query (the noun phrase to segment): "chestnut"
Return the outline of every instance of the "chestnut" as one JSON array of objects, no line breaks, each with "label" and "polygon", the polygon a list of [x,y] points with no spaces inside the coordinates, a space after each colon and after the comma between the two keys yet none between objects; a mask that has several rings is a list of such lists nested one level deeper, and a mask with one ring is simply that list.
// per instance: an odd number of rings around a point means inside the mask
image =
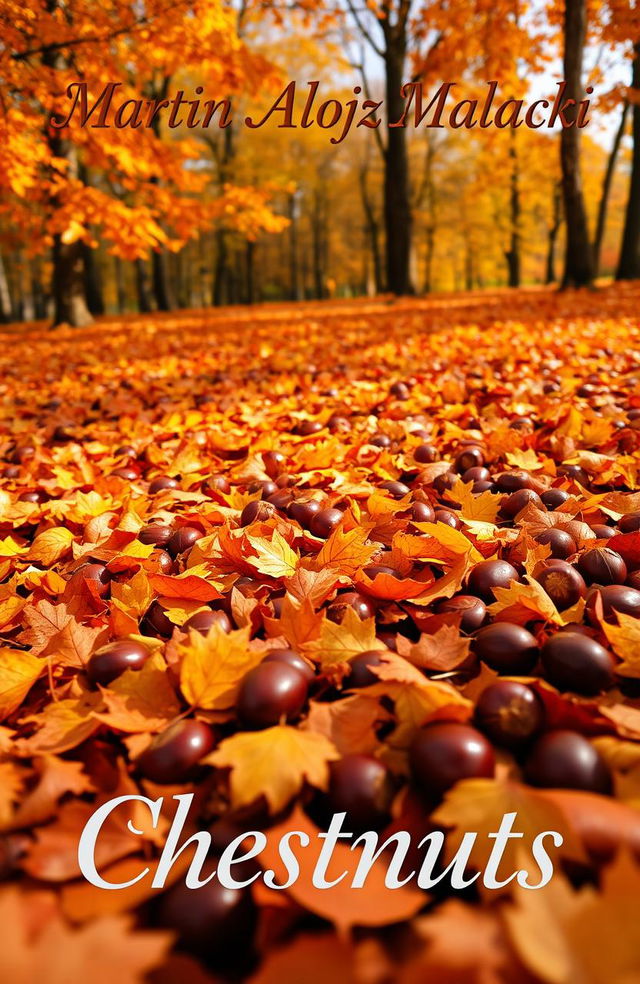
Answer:
[{"label": "chestnut", "polygon": [[174,559],[180,554],[190,549],[195,543],[199,539],[203,538],[203,532],[198,528],[187,526],[179,528],[173,532],[166,545],[166,549]]},{"label": "chestnut", "polygon": [[468,778],[490,778],[494,776],[495,759],[492,747],[483,734],[471,726],[455,722],[439,722],[425,726],[417,732],[409,751],[409,763],[412,776],[419,790],[431,800],[437,800],[458,781]]},{"label": "chestnut", "polygon": [[607,547],[595,547],[584,552],[578,561],[577,567],[587,584],[597,583],[602,585],[623,584],[627,576],[627,568],[622,556],[615,551]]},{"label": "chestnut", "polygon": [[606,795],[612,792],[612,780],[610,771],[605,761],[592,743],[580,734],[574,731],[564,729],[547,732],[538,739],[525,763],[524,772],[526,781],[533,786],[548,788],[578,789]]},{"label": "chestnut", "polygon": [[213,626],[218,626],[223,632],[228,633],[232,631],[232,626],[228,616],[225,612],[218,610],[204,609],[196,612],[188,618],[182,627],[186,630],[194,630],[198,632],[202,635],[207,635]]},{"label": "chestnut", "polygon": [[265,661],[264,661],[246,674],[240,685],[237,700],[237,710],[239,718],[246,727],[253,729],[267,728],[276,725],[282,721],[294,721],[298,719],[306,704],[308,693],[307,675],[286,661]]},{"label": "chestnut", "polygon": [[517,570],[511,564],[504,560],[486,560],[478,563],[469,574],[468,583],[469,593],[477,596],[487,603],[495,602],[494,588],[499,587],[508,588],[511,582],[519,579]]},{"label": "chestnut", "polygon": [[154,738],[150,744],[135,761],[142,776],[157,784],[170,784],[188,782],[197,763],[212,750],[215,744],[215,733],[207,723],[196,719],[185,719],[178,721]]},{"label": "chestnut", "polygon": [[586,585],[579,571],[573,566],[564,561],[559,560],[543,561],[541,569],[536,573],[535,577],[560,612],[570,608],[586,595]]},{"label": "chestnut", "polygon": [[594,696],[611,688],[614,684],[615,661],[610,652],[593,639],[581,633],[575,633],[568,630],[551,635],[541,649],[541,658],[546,679],[560,690],[567,690],[587,696]]},{"label": "chestnut", "polygon": [[151,481],[149,485],[149,494],[154,495],[161,491],[169,489],[175,489],[179,487],[179,483],[176,479],[169,476],[158,476]]},{"label": "chestnut", "polygon": [[484,689],[477,700],[475,711],[475,725],[497,745],[515,751],[525,745],[542,730],[545,722],[545,710],[542,701],[530,687],[520,682],[509,680],[500,680]]},{"label": "chestnut", "polygon": [[310,530],[313,535],[319,538],[326,539],[330,536],[343,520],[344,516],[342,512],[335,508],[328,507],[321,509],[312,516],[310,524]]},{"label": "chestnut", "polygon": [[461,616],[460,625],[461,632],[469,633],[474,632],[482,626],[487,616],[487,609],[485,603],[477,596],[460,594],[448,599],[438,601],[435,607],[436,614],[453,614]]},{"label": "chestnut", "polygon": [[472,650],[475,656],[500,673],[516,675],[527,674],[532,670],[538,659],[539,652],[535,637],[525,628],[517,624],[501,621],[482,627],[476,634],[472,642]]},{"label": "chestnut", "polygon": [[102,646],[93,653],[88,660],[86,669],[89,682],[92,686],[107,686],[114,680],[127,670],[139,670],[146,662],[150,654],[149,650],[141,644],[133,640],[125,639],[119,639]]},{"label": "chestnut", "polygon": [[240,525],[243,527],[250,525],[255,522],[265,522],[275,516],[276,512],[276,508],[274,504],[270,502],[262,500],[253,500],[246,505],[243,509],[240,518]]}]

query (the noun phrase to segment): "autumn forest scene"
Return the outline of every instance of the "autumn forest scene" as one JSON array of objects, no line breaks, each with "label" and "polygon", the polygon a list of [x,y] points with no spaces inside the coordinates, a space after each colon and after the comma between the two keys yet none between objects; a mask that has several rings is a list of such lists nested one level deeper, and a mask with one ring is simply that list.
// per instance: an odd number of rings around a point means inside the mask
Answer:
[{"label": "autumn forest scene", "polygon": [[0,979],[14,984],[640,984],[640,13],[632,0],[412,0],[0,0]]}]

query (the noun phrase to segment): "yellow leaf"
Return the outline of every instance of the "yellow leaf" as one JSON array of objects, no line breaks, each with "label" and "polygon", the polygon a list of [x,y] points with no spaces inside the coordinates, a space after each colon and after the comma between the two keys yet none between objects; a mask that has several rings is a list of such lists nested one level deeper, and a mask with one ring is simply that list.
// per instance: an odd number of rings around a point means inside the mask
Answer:
[{"label": "yellow leaf", "polygon": [[473,482],[466,483],[458,479],[452,489],[447,491],[446,496],[449,500],[460,505],[460,516],[466,521],[494,524],[499,512],[501,496],[486,492],[476,495],[472,493]]},{"label": "yellow leaf", "polygon": [[559,612],[551,599],[537,581],[532,578],[529,583],[513,581],[508,588],[494,588],[495,602],[488,607],[488,611],[494,617],[524,625],[535,616],[551,623],[563,626],[580,620],[584,609],[583,599],[569,609]]},{"label": "yellow leaf", "polygon": [[305,654],[319,661],[324,668],[345,663],[361,652],[382,648],[376,641],[376,627],[374,618],[361,620],[352,608],[348,607],[341,623],[335,623],[328,619],[323,622],[319,638],[306,643],[303,648]]},{"label": "yellow leaf", "polygon": [[214,766],[231,768],[230,786],[232,806],[238,808],[252,803],[261,796],[265,797],[272,813],[278,813],[300,790],[305,781],[316,788],[326,789],[328,781],[328,763],[340,757],[334,745],[323,735],[314,732],[302,731],[286,725],[280,725],[262,731],[239,733],[223,741],[217,750],[203,761]]},{"label": "yellow leaf", "polygon": [[160,653],[153,653],[140,670],[128,670],[101,691],[108,709],[106,713],[96,713],[96,718],[111,728],[128,733],[141,733],[159,731],[180,713],[180,705],[168,677],[166,662]]},{"label": "yellow leaf", "polygon": [[[583,849],[567,818],[559,807],[533,789],[507,779],[478,778],[461,780],[446,794],[444,802],[432,815],[435,822],[454,829],[448,841],[447,850],[454,853],[461,837],[468,831],[479,832],[472,855],[474,866],[484,871],[491,853],[493,842],[487,835],[494,832],[505,814],[517,813],[515,829],[524,834],[523,838],[509,840],[500,869],[510,873],[523,866],[521,862],[529,858],[533,841],[542,831],[553,830],[562,834],[561,856],[576,861],[584,861]],[[529,871],[536,871],[536,864],[531,859]]]},{"label": "yellow leaf", "polygon": [[622,661],[616,668],[616,673],[627,677],[640,678],[640,625],[638,619],[621,612],[616,612],[619,625],[609,624],[603,621],[601,626],[615,653]]},{"label": "yellow leaf", "polygon": [[48,566],[54,563],[68,552],[74,539],[74,534],[64,527],[55,527],[40,533],[34,540],[29,555],[29,560]]},{"label": "yellow leaf", "polygon": [[258,571],[267,576],[275,578],[291,577],[295,572],[299,558],[280,533],[275,529],[271,540],[261,537],[253,537],[247,534],[247,539],[257,555],[256,557],[246,557],[247,562]]},{"label": "yellow leaf", "polygon": [[234,705],[238,686],[244,675],[264,658],[264,653],[249,648],[250,628],[243,628],[226,634],[219,626],[214,625],[205,637],[195,630],[190,630],[188,642],[181,644],[178,648],[183,657],[180,676],[181,689],[187,701],[193,706],[209,710],[228,709]]},{"label": "yellow leaf", "polygon": [[535,471],[543,468],[543,463],[533,449],[530,448],[524,451],[520,450],[511,452],[507,452],[505,457],[508,464],[515,468],[522,469],[528,471]]},{"label": "yellow leaf", "polygon": [[315,558],[313,565],[315,569],[335,568],[345,575],[352,575],[366,565],[379,548],[378,544],[366,543],[368,533],[360,527],[355,527],[347,532],[340,526],[328,538]]},{"label": "yellow leaf", "polygon": [[287,593],[283,600],[280,618],[269,620],[269,635],[283,635],[294,648],[300,649],[307,644],[316,640],[320,635],[325,617],[323,612],[315,612],[311,602],[307,598],[299,602]]},{"label": "yellow leaf", "polygon": [[25,651],[14,649],[4,649],[0,657],[0,720],[4,719],[19,707],[30,689],[46,667],[46,662],[39,658]]},{"label": "yellow leaf", "polygon": [[20,597],[16,595],[11,595],[0,602],[0,629],[11,624],[11,623],[27,604],[26,599]]},{"label": "yellow leaf", "polygon": [[72,698],[50,702],[40,714],[29,716],[23,720],[27,723],[35,723],[40,728],[33,736],[18,743],[19,749],[27,754],[58,754],[76,747],[93,734],[100,724],[93,716],[103,702],[100,694],[85,694],[80,698]]},{"label": "yellow leaf", "polygon": [[21,546],[13,537],[9,535],[0,541],[0,558],[8,558],[24,554],[28,552],[28,547]]}]

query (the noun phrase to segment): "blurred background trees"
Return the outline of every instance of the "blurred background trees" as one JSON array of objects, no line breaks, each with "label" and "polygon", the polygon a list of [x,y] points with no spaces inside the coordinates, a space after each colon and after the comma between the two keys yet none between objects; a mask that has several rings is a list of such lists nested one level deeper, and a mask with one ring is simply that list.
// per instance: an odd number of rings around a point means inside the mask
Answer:
[{"label": "blurred background trees", "polygon": [[[588,284],[597,276],[640,277],[640,19],[631,0],[491,0],[335,0],[334,8],[304,0],[293,9],[260,0],[103,0],[0,0],[0,193],[0,319],[45,318],[82,326],[96,315],[289,299],[474,289],[485,286],[545,283]],[[457,80],[455,99],[484,96],[488,79],[500,79],[499,99],[552,97],[564,65],[578,99],[589,82],[596,88],[592,125],[581,131],[413,129],[413,107],[406,128],[353,129],[340,145],[330,143],[331,130],[278,128],[276,120],[255,131],[239,125],[249,108],[254,118],[267,110],[289,79],[296,79],[304,101],[307,80],[320,79],[320,98],[352,99],[354,84],[383,103],[389,119],[399,119],[405,108],[400,83],[420,80],[432,94],[442,81]],[[162,98],[183,88],[189,99],[201,85],[207,98],[230,99],[235,123],[227,129],[169,129],[165,116],[151,129],[53,129],[50,117],[68,113],[67,84],[84,79],[94,99],[108,82],[118,81],[120,98]]]}]

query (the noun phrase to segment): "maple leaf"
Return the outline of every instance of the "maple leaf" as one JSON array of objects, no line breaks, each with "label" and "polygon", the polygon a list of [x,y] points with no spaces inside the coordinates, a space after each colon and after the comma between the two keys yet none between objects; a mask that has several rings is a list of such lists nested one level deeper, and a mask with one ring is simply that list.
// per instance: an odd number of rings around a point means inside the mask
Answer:
[{"label": "maple leaf", "polygon": [[102,695],[108,711],[94,711],[95,718],[111,728],[128,733],[144,733],[162,730],[174,718],[180,713],[180,705],[169,679],[166,662],[161,654],[153,653],[139,670],[128,670],[112,682],[108,688],[101,688]]},{"label": "maple leaf", "polygon": [[329,777],[328,764],[341,756],[325,735],[309,731],[303,731],[287,725],[279,725],[257,732],[239,733],[224,740],[216,750],[203,761],[218,768],[231,768],[230,789],[233,808],[245,806],[264,796],[272,813],[276,813],[287,805],[300,790],[305,782],[319,789],[326,789]]},{"label": "maple leaf", "polygon": [[180,684],[183,695],[192,706],[210,710],[228,709],[234,705],[239,684],[246,673],[263,660],[264,653],[257,649],[249,648],[249,627],[226,633],[218,625],[214,625],[205,636],[191,629],[187,642],[179,645],[178,650],[182,657],[180,673]]},{"label": "maple leaf", "polygon": [[18,749],[28,755],[59,754],[79,745],[94,733],[100,725],[93,715],[100,707],[102,702],[100,695],[87,693],[78,698],[70,698],[51,702],[40,713],[23,718],[24,723],[32,723],[37,725],[38,729],[32,737],[20,740],[17,744]]},{"label": "maple leaf", "polygon": [[564,626],[581,620],[585,605],[584,599],[580,599],[576,605],[559,612],[550,597],[534,578],[530,578],[528,583],[513,581],[508,588],[497,587],[493,589],[496,601],[487,608],[494,618],[524,625],[535,616],[553,624]]},{"label": "maple leaf", "polygon": [[519,890],[515,894],[514,905],[505,911],[505,920],[512,942],[524,964],[546,984],[572,984],[576,981],[587,981],[591,984],[627,984],[637,979],[640,969],[640,942],[636,929],[640,911],[640,869],[623,850],[614,863],[604,870],[600,893],[588,887],[578,892],[573,891],[560,874],[541,893]]},{"label": "maple leaf", "polygon": [[99,647],[103,638],[106,642],[106,629],[99,627],[91,628],[71,619],[62,629],[52,635],[41,653],[42,656],[50,656],[54,663],[61,666],[69,666],[84,669],[89,658],[95,649]]},{"label": "maple leaf", "polygon": [[265,619],[265,624],[269,630],[269,635],[284,636],[291,645],[295,648],[301,649],[318,639],[321,634],[325,620],[324,612],[316,612],[308,598],[299,602],[287,592],[283,600],[279,619]]},{"label": "maple leaf", "polygon": [[319,571],[307,570],[301,564],[291,578],[286,578],[284,583],[287,591],[300,601],[308,600],[310,604],[317,608],[333,594],[340,577],[338,572],[329,568]]},{"label": "maple leaf", "polygon": [[48,566],[54,563],[68,552],[74,539],[74,534],[64,527],[55,527],[38,534],[35,538],[29,552],[29,560]]},{"label": "maple leaf", "polygon": [[303,729],[325,735],[342,755],[351,754],[371,754],[381,745],[376,733],[379,726],[393,720],[392,715],[380,705],[378,698],[357,694],[329,703],[316,701],[310,701],[307,717],[303,725]]},{"label": "maple leaf", "polygon": [[71,621],[72,617],[64,604],[54,605],[45,598],[32,606],[28,606],[24,611],[24,620],[29,627],[20,635],[20,642],[31,647],[38,654],[44,650],[53,636],[60,631]]},{"label": "maple leaf", "polygon": [[111,593],[111,604],[126,614],[139,618],[145,613],[154,597],[154,592],[149,582],[149,578],[145,571],[141,570],[126,582],[112,582]]},{"label": "maple leaf", "polygon": [[78,796],[93,790],[93,783],[85,771],[82,763],[68,761],[52,755],[44,755],[36,760],[35,765],[38,777],[36,785],[21,799],[15,811],[4,825],[5,829],[17,829],[31,827],[42,823],[54,816],[60,799],[68,793]]},{"label": "maple leaf", "polygon": [[398,984],[421,984],[425,981],[437,980],[439,984],[503,984],[507,981],[516,982],[521,975],[521,968],[517,966],[509,949],[497,914],[462,902],[456,899],[449,899],[431,913],[417,918],[413,924],[416,934],[427,944],[410,955],[408,962],[398,968]]},{"label": "maple leaf", "polygon": [[367,688],[368,695],[380,697],[389,697],[393,700],[396,726],[386,740],[394,748],[405,749],[409,746],[417,729],[438,714],[464,720],[472,713],[472,704],[457,689],[447,682],[429,679],[416,667],[396,653],[387,652],[381,655],[379,665],[372,666],[371,671],[381,682]]},{"label": "maple leaf", "polygon": [[186,599],[203,603],[212,601],[221,598],[220,593],[216,586],[197,573],[192,568],[176,576],[172,576],[160,574],[149,574],[149,586],[165,598]]},{"label": "maple leaf", "polygon": [[35,682],[45,670],[46,664],[42,659],[27,652],[15,649],[4,649],[0,655],[0,720],[3,720],[19,707]]},{"label": "maple leaf", "polygon": [[495,524],[500,508],[501,497],[490,492],[484,492],[478,495],[472,493],[473,482],[466,483],[458,479],[453,487],[446,492],[446,498],[460,506],[460,515],[463,520],[491,524]]},{"label": "maple leaf", "polygon": [[346,610],[341,623],[335,623],[328,619],[323,620],[319,637],[308,642],[303,647],[304,654],[320,662],[323,669],[343,664],[362,652],[382,648],[376,641],[376,627],[374,617],[362,620],[350,606]]},{"label": "maple leaf", "polygon": [[11,624],[23,610],[26,604],[25,599],[15,595],[9,595],[0,602],[0,629],[3,629]]},{"label": "maple leaf", "polygon": [[247,557],[248,563],[258,571],[267,576],[275,578],[291,577],[295,572],[299,559],[296,553],[278,531],[274,529],[271,540],[264,537],[254,537],[249,534],[245,535],[247,540],[255,552],[256,557]]},{"label": "maple leaf", "polygon": [[398,653],[414,665],[426,670],[445,672],[452,670],[460,666],[468,657],[470,650],[470,640],[462,637],[459,631],[455,626],[443,625],[433,635],[421,634],[418,643],[413,643],[401,636],[398,637]]},{"label": "maple leaf", "polygon": [[530,471],[536,471],[543,468],[543,463],[532,448],[525,449],[527,450],[508,451],[505,456],[506,462],[515,468]]},{"label": "maple leaf", "polygon": [[623,661],[616,666],[616,673],[626,677],[640,678],[640,628],[638,619],[622,612],[616,612],[618,625],[602,622],[602,628],[615,653]]},{"label": "maple leaf", "polygon": [[379,548],[378,544],[368,542],[367,531],[357,526],[345,532],[341,524],[325,542],[314,560],[313,566],[317,570],[333,568],[345,575],[352,575],[366,565]]}]

